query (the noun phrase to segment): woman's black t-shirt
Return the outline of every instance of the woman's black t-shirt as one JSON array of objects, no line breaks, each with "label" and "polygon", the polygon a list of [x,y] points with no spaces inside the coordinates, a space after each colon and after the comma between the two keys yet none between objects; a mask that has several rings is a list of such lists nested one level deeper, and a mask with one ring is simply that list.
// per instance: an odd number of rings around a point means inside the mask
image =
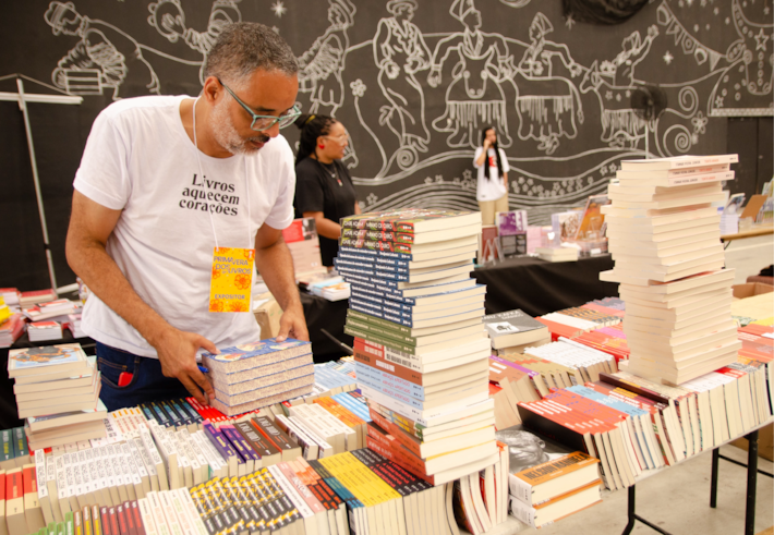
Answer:
[{"label": "woman's black t-shirt", "polygon": [[[331,164],[324,164],[312,158],[307,157],[296,165],[296,188],[294,204],[296,218],[303,217],[303,212],[315,212],[322,211],[325,218],[338,223],[341,218],[353,215],[356,197],[356,193],[349,173],[345,166],[336,160]],[[320,247],[323,266],[333,266],[333,258],[338,254],[338,241],[320,236]]]}]

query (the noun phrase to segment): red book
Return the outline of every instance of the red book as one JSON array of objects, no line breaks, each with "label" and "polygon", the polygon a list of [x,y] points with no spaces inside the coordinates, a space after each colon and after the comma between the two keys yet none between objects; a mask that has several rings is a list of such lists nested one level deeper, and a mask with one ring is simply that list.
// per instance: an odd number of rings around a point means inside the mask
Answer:
[{"label": "red book", "polygon": [[123,515],[125,524],[127,528],[129,535],[137,535],[137,527],[135,523],[134,517],[131,510],[131,501],[127,501],[122,504],[122,509],[121,514]]},{"label": "red book", "polygon": [[367,440],[368,448],[373,450],[404,468],[411,473],[431,484],[434,485],[434,477],[427,475],[424,464],[421,459],[414,455],[393,437],[373,423],[369,423]]},{"label": "red book", "polygon": [[36,469],[34,465],[23,467],[23,491],[25,495],[29,493],[37,492]]},{"label": "red book", "polygon": [[100,508],[100,527],[101,525],[103,535],[119,535],[113,533],[109,513],[109,508],[105,506]]},{"label": "red book", "polygon": [[422,374],[409,368],[384,359],[384,350],[383,346],[377,348],[359,338],[355,338],[353,350],[354,350],[354,359],[358,362],[394,376],[421,386],[423,385],[422,378]]},{"label": "red book", "polygon": [[108,509],[108,514],[111,532],[111,535],[125,535],[125,532],[122,532],[119,526],[119,516],[115,506]]},{"label": "red book", "polygon": [[146,535],[146,531],[143,523],[137,500],[130,501],[131,507],[130,511],[133,518],[136,531],[137,535]]},{"label": "red book", "polygon": [[572,339],[582,334],[585,331],[573,327],[539,317],[534,318],[548,327],[552,337],[552,341],[557,341],[559,337],[563,337]]}]

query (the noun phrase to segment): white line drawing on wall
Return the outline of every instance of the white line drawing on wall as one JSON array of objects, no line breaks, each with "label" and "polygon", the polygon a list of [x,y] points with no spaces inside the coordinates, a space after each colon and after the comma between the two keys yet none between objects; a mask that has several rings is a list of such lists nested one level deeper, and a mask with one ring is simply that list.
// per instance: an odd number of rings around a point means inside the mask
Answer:
[{"label": "white line drawing on wall", "polygon": [[[318,37],[307,51],[299,57],[299,92],[308,93],[311,105],[308,111],[313,114],[319,113],[335,117],[338,109],[343,105],[345,93],[342,74],[346,67],[346,55],[349,49],[349,37],[347,31],[353,25],[356,8],[350,0],[329,0],[328,19],[330,24],[322,36]],[[351,168],[359,164],[352,139],[346,149],[342,160]]]},{"label": "white line drawing on wall", "polygon": [[299,77],[299,91],[310,94],[311,105],[308,113],[319,113],[335,116],[336,111],[343,105],[345,95],[342,74],[346,66],[346,54],[349,47],[349,39],[347,31],[353,24],[356,7],[348,0],[329,0],[328,17],[330,24],[323,35],[317,38],[310,48],[298,58],[300,68]]},{"label": "white line drawing on wall", "polygon": [[[390,0],[385,7],[392,16],[383,18],[379,21],[373,41],[373,51],[375,63],[379,69],[378,82],[384,96],[390,104],[380,107],[379,125],[385,125],[397,136],[400,146],[394,157],[402,170],[412,167],[418,159],[418,152],[427,153],[430,134],[426,124],[424,94],[420,83],[414,75],[430,67],[431,54],[418,27],[410,22],[418,6],[416,0]],[[385,164],[388,169],[391,162]]]},{"label": "white line drawing on wall", "polygon": [[[364,17],[362,0],[328,0],[329,14],[310,25],[319,37],[303,56],[308,57],[301,76],[304,108],[336,115],[352,126],[360,152],[359,177],[352,177],[368,207],[463,205],[475,210],[474,194],[463,178],[483,126],[490,123],[513,139],[525,141],[511,158],[510,205],[529,208],[532,222],[545,221],[552,210],[582,203],[586,195],[603,190],[620,158],[674,155],[704,149],[701,136],[717,132],[710,115],[772,114],[772,25],[754,23],[762,9],[738,0],[708,7],[728,11],[733,45],[712,50],[692,35],[709,35],[678,13],[689,13],[690,2],[677,9],[678,0],[662,0],[652,7],[647,23],[657,22],[657,31],[635,22],[625,39],[608,40],[581,67],[576,37],[589,29],[577,24],[564,44],[551,33],[559,17],[544,17],[535,1],[503,0],[486,5],[516,16],[509,8],[527,8],[529,16],[502,34],[483,32],[477,7],[484,8],[483,0],[451,0],[431,3],[418,0],[385,0],[387,13]],[[52,1],[45,17],[63,51],[77,45],[60,61],[52,76],[59,87],[72,94],[126,96],[159,92],[159,78],[184,76],[192,83],[221,27],[234,20],[275,21],[291,43],[296,38],[291,19],[269,9],[271,3],[296,9],[302,0],[247,2],[239,0],[210,0],[202,4],[187,0],[144,0],[137,3],[141,26],[147,21],[155,29],[136,33],[128,19],[110,23],[84,16],[86,1]],[[658,72],[638,72],[656,61],[667,70],[687,65],[693,79],[661,84],[670,104],[660,119],[646,125],[630,108],[632,90],[661,80]],[[430,34],[427,10],[450,7],[454,20]],[[358,5],[358,25],[366,24],[364,41],[351,45],[356,28],[335,12],[336,6],[354,15]],[[159,51],[137,41],[150,32],[152,38],[163,43]],[[449,100],[470,113],[450,116]],[[194,19],[194,4],[204,8],[203,17]],[[358,165],[357,159],[348,153],[348,166]],[[673,61],[664,65],[653,51]],[[426,80],[437,82],[433,90],[423,86]],[[457,183],[439,176],[462,177]],[[770,108],[751,108],[757,101]],[[196,19],[198,31],[187,27]],[[525,26],[532,20],[528,39]],[[206,8],[211,5],[206,29]],[[361,152],[368,146],[368,160]]]},{"label": "white line drawing on wall", "polygon": [[200,82],[204,84],[204,60],[225,26],[232,23],[241,21],[241,14],[237,4],[240,0],[215,0],[212,6],[206,31],[200,32],[186,26],[185,15],[179,0],[159,0],[148,5],[149,12],[148,23],[172,43],[177,43],[180,39],[190,48],[202,54],[202,63],[199,76]]},{"label": "white line drawing on wall", "polygon": [[659,33],[656,26],[652,25],[648,30],[645,40],[642,39],[639,31],[635,31],[622,41],[622,51],[613,61],[605,60],[599,65],[596,59],[586,72],[579,87],[581,93],[594,92],[600,104],[600,119],[603,130],[600,140],[612,147],[622,147],[627,144],[634,149],[649,130],[653,131],[655,126],[640,118],[630,106],[632,91],[635,87],[634,73],[636,65],[646,57],[653,41]]},{"label": "white line drawing on wall", "polygon": [[159,81],[152,67],[144,57],[142,48],[136,40],[119,28],[100,20],[81,15],[77,10],[73,2],[52,1],[44,15],[45,22],[52,28],[53,35],[77,36],[81,40],[58,63],[51,76],[54,85],[73,95],[102,95],[105,89],[112,89],[114,100],[124,96],[135,96],[121,91],[122,85],[131,86],[130,92],[144,86],[142,93],[159,93]]},{"label": "white line drawing on wall", "polygon": [[[761,104],[766,107],[755,111],[760,115],[774,115],[774,104],[771,98],[764,98],[772,93],[772,82],[774,78],[774,25],[753,23],[745,15],[739,0],[732,0],[732,19],[739,38],[730,45],[726,53],[726,59],[730,64],[723,73],[709,97],[710,114],[719,116],[740,114],[736,103],[741,100],[743,91],[761,98]],[[750,114],[748,109],[746,114]]]},{"label": "white line drawing on wall", "polygon": [[514,83],[517,87],[516,110],[520,120],[518,136],[521,140],[533,139],[539,142],[538,149],[550,155],[558,148],[560,138],[574,139],[577,135],[576,116],[579,123],[583,123],[584,117],[579,94],[573,82],[563,77],[553,75],[553,61],[557,57],[569,71],[572,78],[581,74],[583,68],[572,59],[567,45],[554,43],[545,39],[546,35],[553,31],[553,26],[543,12],[537,12],[530,26],[529,33],[531,43],[523,55],[514,78]]},{"label": "white line drawing on wall", "polygon": [[505,38],[498,34],[481,32],[481,13],[475,6],[472,0],[454,0],[450,9],[451,15],[465,26],[464,32],[455,33],[439,41],[434,50],[431,71],[428,76],[428,84],[437,88],[442,80],[442,73],[445,62],[456,52],[457,61],[452,70],[452,80],[446,91],[446,109],[444,114],[433,121],[433,127],[436,131],[449,133],[446,142],[449,147],[475,147],[479,144],[480,130],[486,125],[492,125],[497,129],[499,147],[508,148],[512,141],[509,133],[505,98],[501,84],[513,76],[512,58]]}]

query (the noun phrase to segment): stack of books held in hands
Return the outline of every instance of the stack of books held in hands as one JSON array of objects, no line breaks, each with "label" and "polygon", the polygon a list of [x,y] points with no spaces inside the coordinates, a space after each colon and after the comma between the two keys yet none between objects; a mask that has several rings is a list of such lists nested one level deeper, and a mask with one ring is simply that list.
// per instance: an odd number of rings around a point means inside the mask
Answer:
[{"label": "stack of books held in hands", "polygon": [[358,387],[366,399],[373,422],[368,427],[367,445],[432,484],[438,485],[475,473],[498,462],[499,456],[495,442],[493,402],[488,399],[488,362],[490,343],[482,324],[485,288],[470,277],[481,227],[479,213],[427,210],[408,210],[399,212],[365,214],[341,220],[344,231],[336,264],[339,273],[351,284],[352,290],[345,332],[355,337],[354,348]]},{"label": "stack of books held in hands", "polygon": [[509,449],[509,481],[508,490],[510,510],[513,516],[526,525],[537,528],[547,525],[581,510],[601,502],[602,481],[599,474],[599,460],[582,451],[575,451],[562,445],[535,431],[516,425],[496,432],[497,440],[503,442]]},{"label": "stack of books held in hands", "polygon": [[260,341],[221,349],[219,354],[203,353],[203,361],[216,394],[215,399],[210,400],[212,406],[224,414],[230,416],[245,413],[262,407],[309,394],[314,386],[314,367],[310,342],[288,339],[282,342],[267,339]]},{"label": "stack of books held in hands", "polygon": [[609,186],[611,205],[603,207],[608,227],[609,248],[615,261],[615,268],[600,275],[601,280],[620,283],[619,294],[627,305],[623,325],[630,351],[629,372],[645,377],[656,377],[674,384],[680,384],[734,362],[740,346],[731,312],[733,270],[723,270],[725,260],[723,247],[720,241],[719,217],[712,203],[724,200],[722,182],[735,178],[728,165],[738,161],[737,155],[682,157],[648,160],[623,161],[618,184]]},{"label": "stack of books held in hands", "polygon": [[96,369],[94,358],[87,357],[79,344],[63,344],[54,346],[19,349],[9,351],[8,370],[9,377],[15,379],[14,390],[20,419],[27,419],[26,432],[31,450],[106,436],[102,420],[107,412],[98,397],[101,386],[100,374]]}]

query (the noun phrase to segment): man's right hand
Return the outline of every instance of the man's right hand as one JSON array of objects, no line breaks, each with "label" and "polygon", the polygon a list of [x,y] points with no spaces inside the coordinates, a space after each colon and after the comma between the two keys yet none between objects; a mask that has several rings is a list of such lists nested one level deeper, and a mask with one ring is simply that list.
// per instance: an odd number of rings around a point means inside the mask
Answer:
[{"label": "man's right hand", "polygon": [[208,399],[214,399],[215,395],[214,390],[204,374],[198,369],[196,358],[197,351],[202,348],[214,354],[219,353],[215,345],[208,339],[195,333],[187,332],[170,327],[160,338],[157,342],[153,344],[157,351],[158,357],[162,367],[162,372],[165,377],[177,378],[193,396],[202,404],[208,404]]}]

